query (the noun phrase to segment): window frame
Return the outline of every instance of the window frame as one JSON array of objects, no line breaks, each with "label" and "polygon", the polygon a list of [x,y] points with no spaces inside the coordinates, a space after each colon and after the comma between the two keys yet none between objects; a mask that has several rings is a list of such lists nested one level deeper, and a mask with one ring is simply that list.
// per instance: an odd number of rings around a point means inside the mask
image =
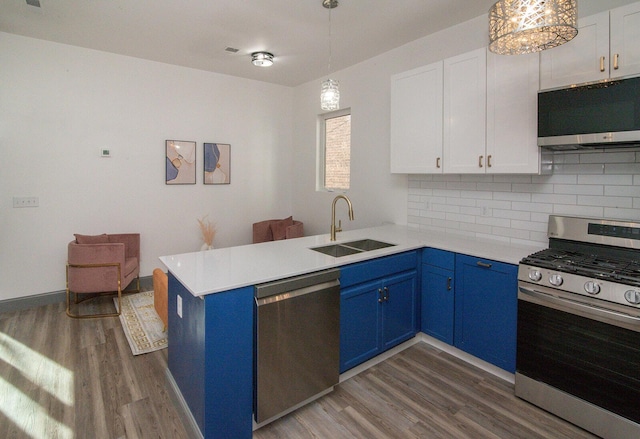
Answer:
[{"label": "window frame", "polygon": [[[349,184],[349,188],[330,188],[325,186],[326,168],[326,120],[349,115],[352,116],[351,107],[324,113],[318,115],[317,124],[317,156],[316,161],[317,165],[316,180],[316,191],[327,192],[347,192],[351,187],[351,181]],[[350,129],[349,133],[350,137],[349,148],[351,151],[351,138],[352,130]],[[349,174],[351,175],[350,169]]]}]

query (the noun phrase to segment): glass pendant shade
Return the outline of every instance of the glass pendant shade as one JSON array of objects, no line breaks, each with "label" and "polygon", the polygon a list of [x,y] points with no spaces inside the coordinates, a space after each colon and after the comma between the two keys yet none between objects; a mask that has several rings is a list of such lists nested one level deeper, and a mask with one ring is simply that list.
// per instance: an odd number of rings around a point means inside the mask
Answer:
[{"label": "glass pendant shade", "polygon": [[321,109],[327,111],[331,111],[339,109],[339,100],[340,98],[339,85],[338,81],[331,79],[327,79],[322,82],[321,95]]},{"label": "glass pendant shade", "polygon": [[577,0],[500,0],[493,5],[489,13],[489,32],[490,42],[489,49],[493,52],[498,54],[513,55],[537,52],[555,47],[570,41],[577,35]]}]

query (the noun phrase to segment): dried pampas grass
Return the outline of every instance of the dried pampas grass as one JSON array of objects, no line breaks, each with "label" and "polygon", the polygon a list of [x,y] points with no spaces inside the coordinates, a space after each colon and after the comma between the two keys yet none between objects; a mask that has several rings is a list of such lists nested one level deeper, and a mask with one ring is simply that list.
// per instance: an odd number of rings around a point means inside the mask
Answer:
[{"label": "dried pampas grass", "polygon": [[197,220],[202,234],[202,238],[205,244],[210,247],[213,245],[214,237],[215,239],[216,229],[215,225],[210,221],[205,221],[208,215],[200,219]]}]

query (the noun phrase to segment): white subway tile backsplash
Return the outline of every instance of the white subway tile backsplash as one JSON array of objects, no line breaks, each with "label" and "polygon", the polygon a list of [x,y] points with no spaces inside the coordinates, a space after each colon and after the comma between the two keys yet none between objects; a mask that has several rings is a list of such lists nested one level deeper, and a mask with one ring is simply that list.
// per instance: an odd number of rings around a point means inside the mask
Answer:
[{"label": "white subway tile backsplash", "polygon": [[604,170],[604,165],[595,165],[573,164],[553,164],[553,173],[558,173],[579,175],[590,174],[595,174],[593,175],[603,174]]},{"label": "white subway tile backsplash", "polygon": [[617,163],[615,164],[609,164],[605,165],[605,174],[640,174],[640,164],[632,163]]},{"label": "white subway tile backsplash", "polygon": [[532,203],[563,204],[573,205],[577,203],[577,195],[560,194],[556,194],[550,193],[551,194],[532,193]]},{"label": "white subway tile backsplash", "polygon": [[555,205],[553,214],[573,216],[603,217],[604,213],[604,207],[588,206],[581,206]]},{"label": "white subway tile backsplash", "polygon": [[554,192],[557,194],[565,194],[588,195],[603,195],[604,189],[604,185],[585,185],[569,184],[571,185],[563,184],[554,184]]},{"label": "white subway tile backsplash", "polygon": [[546,232],[549,214],[554,214],[640,220],[640,152],[622,151],[621,152],[571,153],[553,155],[554,173],[550,175],[413,175],[409,176],[407,220],[411,227],[445,232],[450,231],[462,232],[468,235],[530,245],[547,245],[548,240]]},{"label": "white subway tile backsplash", "polygon": [[604,214],[606,218],[610,218],[623,219],[629,220],[640,221],[640,209],[637,208],[633,209],[611,208],[604,208]]},{"label": "white subway tile backsplash", "polygon": [[621,152],[609,152],[587,153],[580,154],[579,157],[580,163],[600,164],[615,163],[627,163],[635,161],[635,153],[631,151],[625,151]]},{"label": "white subway tile backsplash", "polygon": [[578,184],[591,184],[614,185],[629,185],[633,184],[633,175],[580,175],[578,178]]},{"label": "white subway tile backsplash", "polygon": [[607,207],[628,208],[632,208],[633,204],[632,199],[627,197],[599,196],[584,196],[578,195],[578,204],[588,206],[602,206]]},{"label": "white subway tile backsplash", "polygon": [[640,196],[640,187],[635,185],[623,186],[617,186],[612,185],[604,187],[604,196],[623,196],[627,197]]}]

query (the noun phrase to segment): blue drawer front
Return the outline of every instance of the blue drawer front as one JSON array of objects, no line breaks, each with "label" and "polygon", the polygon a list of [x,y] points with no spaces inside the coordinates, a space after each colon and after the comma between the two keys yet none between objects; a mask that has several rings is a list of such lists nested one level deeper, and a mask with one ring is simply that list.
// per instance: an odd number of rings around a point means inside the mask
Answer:
[{"label": "blue drawer front", "polygon": [[418,262],[418,255],[416,251],[410,251],[394,255],[374,259],[345,266],[340,268],[341,272],[340,281],[342,288],[394,274],[408,270],[416,270]]},{"label": "blue drawer front", "polygon": [[453,270],[455,267],[455,253],[443,250],[432,248],[425,248],[423,251],[423,264],[426,264],[442,268],[449,270]]}]

